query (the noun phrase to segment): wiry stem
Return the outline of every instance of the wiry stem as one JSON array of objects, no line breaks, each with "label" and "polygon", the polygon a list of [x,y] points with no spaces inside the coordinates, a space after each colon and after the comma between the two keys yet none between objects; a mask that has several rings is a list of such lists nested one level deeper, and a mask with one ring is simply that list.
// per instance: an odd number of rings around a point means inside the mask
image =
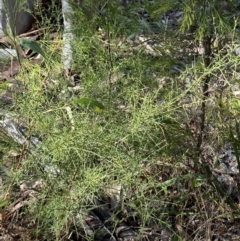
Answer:
[{"label": "wiry stem", "polygon": [[[197,140],[197,146],[198,156],[202,155],[201,154],[201,147],[203,142],[204,136],[205,123],[206,113],[206,100],[208,99],[209,95],[209,83],[212,75],[208,74],[203,81],[202,91],[203,97],[202,95],[201,111],[202,109],[200,119],[201,119],[200,130]],[[204,62],[205,68],[208,68],[210,66],[212,58],[212,37],[210,36],[206,36],[203,41],[203,46],[205,51],[204,55]]]}]

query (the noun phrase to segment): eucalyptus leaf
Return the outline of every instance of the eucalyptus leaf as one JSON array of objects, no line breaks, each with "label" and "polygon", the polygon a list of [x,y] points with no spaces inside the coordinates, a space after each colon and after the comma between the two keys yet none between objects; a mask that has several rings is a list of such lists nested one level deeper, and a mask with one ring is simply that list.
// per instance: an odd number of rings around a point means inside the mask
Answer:
[{"label": "eucalyptus leaf", "polygon": [[88,106],[97,112],[100,113],[103,111],[104,107],[104,105],[98,101],[94,99],[90,98],[81,98],[76,100],[73,102],[80,104],[87,106]]},{"label": "eucalyptus leaf", "polygon": [[34,41],[24,38],[20,38],[19,41],[19,42],[22,46],[30,49],[38,53],[44,57],[45,59],[46,57],[46,55],[45,54],[38,43]]}]

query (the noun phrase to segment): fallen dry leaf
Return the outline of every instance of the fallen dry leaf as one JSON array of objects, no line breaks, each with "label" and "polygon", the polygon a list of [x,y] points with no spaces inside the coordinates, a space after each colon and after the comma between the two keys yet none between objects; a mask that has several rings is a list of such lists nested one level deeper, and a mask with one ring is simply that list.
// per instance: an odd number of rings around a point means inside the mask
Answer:
[{"label": "fallen dry leaf", "polygon": [[18,73],[20,68],[20,66],[19,61],[15,59],[16,60],[12,60],[11,63],[11,65],[8,70],[4,71],[0,76],[0,81],[3,80],[7,80],[11,78],[9,77],[11,77]]}]

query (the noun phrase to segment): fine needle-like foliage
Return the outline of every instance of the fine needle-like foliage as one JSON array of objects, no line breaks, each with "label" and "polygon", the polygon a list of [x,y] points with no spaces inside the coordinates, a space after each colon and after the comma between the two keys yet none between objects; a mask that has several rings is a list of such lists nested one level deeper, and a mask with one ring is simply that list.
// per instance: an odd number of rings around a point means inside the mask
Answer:
[{"label": "fine needle-like foliage", "polygon": [[[171,240],[210,240],[221,232],[215,228],[228,220],[239,220],[238,193],[233,184],[231,188],[218,177],[229,173],[221,171],[222,161],[221,157],[223,150],[234,150],[239,170],[239,72],[239,51],[238,14],[236,1],[195,0],[175,1],[125,1],[102,1],[96,9],[93,1],[73,6],[74,11],[71,15],[73,26],[74,39],[72,43],[73,57],[72,76],[64,77],[59,48],[62,44],[61,40],[53,41],[45,36],[44,45],[35,45],[33,49],[47,58],[40,64],[35,64],[28,60],[23,61],[21,71],[17,77],[23,83],[22,90],[15,93],[14,102],[9,112],[14,113],[27,142],[13,145],[11,141],[0,141],[5,145],[0,151],[2,160],[13,160],[4,173],[3,193],[0,205],[6,209],[27,190],[32,192],[14,218],[16,223],[29,228],[32,240],[96,240],[100,237],[118,240],[121,232],[117,230],[124,224],[131,232],[131,237],[136,240],[163,240],[164,234]],[[102,220],[105,232],[99,227],[90,232],[94,215],[98,215]],[[27,42],[27,46],[31,48],[32,44]],[[0,130],[4,128],[0,121]],[[94,10],[89,13],[90,6]],[[104,215],[100,215],[104,208]]]}]

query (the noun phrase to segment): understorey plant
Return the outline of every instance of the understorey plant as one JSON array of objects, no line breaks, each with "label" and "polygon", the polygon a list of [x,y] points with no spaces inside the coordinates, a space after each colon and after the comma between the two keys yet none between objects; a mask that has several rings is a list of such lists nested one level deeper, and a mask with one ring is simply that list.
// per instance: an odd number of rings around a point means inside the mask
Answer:
[{"label": "understorey plant", "polygon": [[[236,70],[235,65],[239,58],[228,57],[237,53],[230,47],[239,39],[239,34],[237,29],[239,22],[238,20],[239,16],[237,9],[238,5],[238,1],[222,1],[218,2],[214,1],[184,1],[183,18],[181,24],[180,31],[186,32],[190,32],[194,42],[198,45],[200,58],[202,63],[203,72],[199,86],[202,90],[201,97],[201,101],[199,119],[196,123],[196,128],[198,131],[196,135],[196,149],[199,160],[204,159],[204,146],[208,145],[208,127],[211,121],[209,117],[214,114],[212,111],[211,101],[218,103],[218,109],[216,110],[220,119],[215,121],[224,121],[223,113],[221,109],[224,102],[227,102],[226,98],[231,92],[231,87],[235,85],[236,81]],[[235,116],[228,112],[228,120],[231,121]],[[220,145],[226,141],[222,135],[222,143]],[[204,163],[208,166],[210,163]]]},{"label": "understorey plant", "polygon": [[[106,237],[117,240],[120,236],[118,231],[124,223],[133,237],[140,240],[149,239],[163,239],[163,232],[172,240],[207,240],[212,238],[211,228],[218,217],[229,219],[236,205],[233,201],[225,206],[225,197],[220,184],[211,172],[218,161],[216,151],[211,155],[211,150],[219,150],[229,140],[233,140],[235,150],[239,139],[236,135],[239,131],[234,125],[238,115],[238,101],[232,93],[237,82],[239,57],[237,53],[237,35],[238,17],[232,2],[186,0],[182,2],[178,1],[131,1],[122,5],[117,2],[105,1],[100,7],[99,13],[90,20],[86,8],[76,5],[72,17],[74,38],[72,42],[73,54],[72,76],[65,77],[61,74],[62,66],[58,50],[61,45],[60,41],[53,41],[44,53],[51,62],[51,66],[44,64],[33,64],[29,61],[24,61],[24,70],[17,77],[24,80],[24,88],[17,96],[14,107],[19,116],[19,121],[24,120],[23,130],[28,140],[34,137],[40,141],[32,149],[30,145],[24,145],[22,154],[16,157],[13,182],[9,185],[16,194],[15,199],[27,189],[33,196],[24,198],[28,200],[15,217],[17,222],[29,221],[32,238],[44,240],[73,240],[77,239],[92,240],[101,237],[104,228]],[[94,215],[103,210],[101,227],[95,230],[91,222]]]}]

